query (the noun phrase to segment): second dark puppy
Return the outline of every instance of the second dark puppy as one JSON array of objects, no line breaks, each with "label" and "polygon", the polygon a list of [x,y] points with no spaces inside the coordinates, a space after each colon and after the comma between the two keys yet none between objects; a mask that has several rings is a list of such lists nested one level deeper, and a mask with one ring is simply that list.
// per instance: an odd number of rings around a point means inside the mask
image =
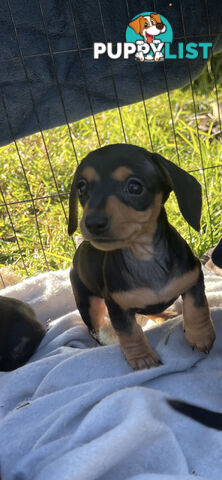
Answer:
[{"label": "second dark puppy", "polygon": [[68,231],[70,235],[76,230],[78,221],[77,212],[78,198],[83,208],[81,230],[85,240],[76,251],[71,272],[71,281],[78,309],[89,330],[98,336],[105,323],[106,307],[119,340],[120,346],[128,362],[134,370],[158,365],[160,361],[159,357],[151,348],[140,326],[136,323],[135,313],[156,314],[161,312],[174,302],[180,294],[183,298],[183,310],[185,334],[190,345],[203,352],[209,352],[215,339],[215,335],[204,290],[204,282],[199,260],[195,257],[186,242],[168,222],[164,205],[171,191],[174,190],[182,215],[192,227],[199,231],[201,210],[201,189],[199,183],[190,175],[160,155],[151,153],[137,146],[122,144],[116,144],[101,148],[90,153],[82,162],[75,173],[70,196],[69,226]]},{"label": "second dark puppy", "polygon": [[34,311],[28,304],[17,299],[0,296],[0,371],[11,371],[25,364],[33,354],[39,345],[46,332],[46,329],[42,323],[38,320]]}]

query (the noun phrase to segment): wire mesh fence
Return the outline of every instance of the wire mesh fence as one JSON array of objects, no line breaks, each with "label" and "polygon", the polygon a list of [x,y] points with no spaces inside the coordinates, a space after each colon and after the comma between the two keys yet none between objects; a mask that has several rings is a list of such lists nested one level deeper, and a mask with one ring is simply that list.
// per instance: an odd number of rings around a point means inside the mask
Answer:
[{"label": "wire mesh fence", "polygon": [[[75,38],[90,111],[90,116],[78,122],[70,123],[62,88],[57,71],[57,59],[64,51],[57,52],[53,47],[46,18],[41,0],[38,1],[45,35],[47,50],[38,55],[47,55],[51,60],[51,70],[57,90],[64,116],[64,125],[50,130],[43,130],[38,110],[38,104],[30,81],[26,55],[24,54],[11,1],[7,0],[10,17],[17,44],[19,55],[31,101],[38,132],[21,140],[16,138],[4,94],[0,89],[0,99],[3,114],[7,120],[12,142],[1,148],[0,220],[1,238],[0,267],[10,266],[14,271],[25,277],[50,269],[66,268],[70,265],[75,246],[73,239],[68,238],[67,230],[68,197],[73,174],[80,160],[92,150],[110,143],[132,143],[160,153],[194,175],[200,182],[203,188],[203,209],[200,235],[189,228],[181,217],[173,193],[167,204],[167,209],[170,220],[192,247],[196,254],[200,255],[211,246],[215,245],[221,234],[221,179],[222,151],[221,142],[222,90],[220,81],[222,74],[222,58],[221,54],[212,58],[198,80],[193,80],[191,61],[187,63],[189,85],[179,90],[169,91],[167,71],[164,66],[165,93],[155,98],[145,99],[140,65],[135,61],[135,68],[141,92],[141,101],[133,105],[121,106],[119,99],[116,77],[111,61],[109,65],[116,108],[102,113],[95,113],[82,55],[84,51],[79,40],[73,3],[69,0],[66,4],[68,9]],[[105,39],[107,39],[106,27],[100,1],[98,1],[99,20],[101,24]],[[183,29],[183,38],[187,40],[185,26],[183,20],[183,9],[181,1],[180,6]],[[133,16],[129,4],[126,0],[125,5],[129,19]],[[208,21],[209,29],[206,41],[211,41],[213,34]],[[4,270],[0,270],[0,278],[5,285]],[[209,13],[206,0],[206,18]],[[152,9],[157,10],[155,3]]]}]

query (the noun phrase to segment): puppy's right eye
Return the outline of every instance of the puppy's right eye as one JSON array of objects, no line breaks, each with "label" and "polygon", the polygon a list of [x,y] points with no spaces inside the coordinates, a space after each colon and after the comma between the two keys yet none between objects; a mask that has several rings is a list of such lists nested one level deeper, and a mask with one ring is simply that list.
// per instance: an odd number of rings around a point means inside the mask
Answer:
[{"label": "puppy's right eye", "polygon": [[144,191],[144,186],[140,180],[136,178],[129,178],[126,185],[126,190],[128,194],[133,195],[141,195]]},{"label": "puppy's right eye", "polygon": [[86,180],[85,179],[81,179],[77,182],[77,186],[78,194],[80,197],[86,194],[88,189],[88,184]]}]

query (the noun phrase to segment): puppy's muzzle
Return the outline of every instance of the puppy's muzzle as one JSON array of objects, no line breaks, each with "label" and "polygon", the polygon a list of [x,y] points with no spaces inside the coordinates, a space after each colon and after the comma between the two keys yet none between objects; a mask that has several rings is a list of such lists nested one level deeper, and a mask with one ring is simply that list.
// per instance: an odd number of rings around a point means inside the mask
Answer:
[{"label": "puppy's muzzle", "polygon": [[87,229],[91,234],[98,235],[102,234],[108,230],[110,225],[110,219],[107,217],[101,214],[89,214],[85,219],[85,224]]}]

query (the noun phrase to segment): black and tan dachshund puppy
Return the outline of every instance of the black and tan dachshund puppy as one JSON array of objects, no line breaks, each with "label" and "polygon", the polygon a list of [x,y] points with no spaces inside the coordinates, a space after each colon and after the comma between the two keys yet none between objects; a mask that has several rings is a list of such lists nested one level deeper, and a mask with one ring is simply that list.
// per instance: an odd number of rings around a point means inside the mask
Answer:
[{"label": "black and tan dachshund puppy", "polygon": [[46,332],[46,328],[44,326],[36,317],[34,310],[27,304],[17,299],[0,296],[0,371],[8,371],[16,369],[26,363],[38,346]]},{"label": "black and tan dachshund puppy", "polygon": [[106,307],[124,355],[133,369],[141,369],[158,365],[160,361],[159,357],[151,348],[140,326],[136,323],[135,313],[158,314],[172,304],[180,294],[183,298],[183,312],[186,337],[190,345],[202,352],[209,352],[215,339],[215,335],[204,290],[204,282],[199,260],[195,257],[186,242],[168,222],[164,205],[171,191],[174,190],[182,215],[192,227],[199,231],[201,208],[201,188],[196,179],[163,157],[136,146],[123,144],[116,144],[101,148],[88,154],[77,168],[71,189],[68,234],[73,234],[77,227],[77,204],[79,200],[83,208],[83,215],[81,221],[81,230],[85,240],[76,251],[70,275],[77,306],[85,323],[91,332],[101,338],[100,334],[105,324]]}]

